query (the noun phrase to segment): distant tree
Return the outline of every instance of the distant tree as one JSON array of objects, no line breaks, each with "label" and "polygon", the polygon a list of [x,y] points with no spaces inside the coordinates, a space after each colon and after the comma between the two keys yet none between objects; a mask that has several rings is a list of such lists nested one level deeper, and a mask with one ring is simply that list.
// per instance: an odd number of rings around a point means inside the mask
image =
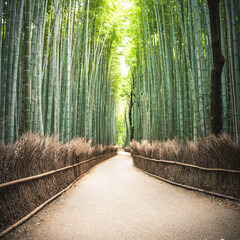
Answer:
[{"label": "distant tree", "polygon": [[130,99],[129,112],[129,120],[130,136],[130,140],[131,142],[134,138],[134,127],[132,117],[133,105],[134,105],[133,101],[134,95],[134,79],[135,81],[134,76],[132,73],[132,86]]}]

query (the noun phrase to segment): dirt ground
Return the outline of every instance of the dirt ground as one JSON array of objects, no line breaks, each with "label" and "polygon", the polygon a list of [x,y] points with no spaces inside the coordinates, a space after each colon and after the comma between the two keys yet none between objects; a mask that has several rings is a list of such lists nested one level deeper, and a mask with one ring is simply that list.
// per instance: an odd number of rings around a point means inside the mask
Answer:
[{"label": "dirt ground", "polygon": [[240,239],[240,204],[235,202],[224,200],[196,192],[176,187],[148,176],[134,168],[130,154],[120,151],[118,155],[100,164],[91,170],[91,172],[78,181],[73,187],[33,217],[27,222],[3,238],[7,240],[17,239],[28,240],[119,240],[141,239],[152,240],[158,239],[165,240],[175,239],[188,240],[200,239],[208,240],[212,239],[217,240],[235,240]]}]

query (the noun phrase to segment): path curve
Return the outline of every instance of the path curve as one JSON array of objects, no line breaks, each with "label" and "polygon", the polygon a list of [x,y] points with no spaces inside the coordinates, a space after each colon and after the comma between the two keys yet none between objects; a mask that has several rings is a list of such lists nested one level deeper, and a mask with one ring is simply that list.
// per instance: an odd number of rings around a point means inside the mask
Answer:
[{"label": "path curve", "polygon": [[146,175],[134,168],[130,154],[120,151],[118,155],[100,164],[92,169],[91,172],[78,181],[72,188],[46,207],[40,212],[27,222],[11,233],[3,239],[10,240],[14,239],[33,240],[93,240],[97,239],[102,240],[139,240],[143,239],[150,240],[160,239],[162,240],[179,239],[186,240],[203,239],[205,240],[216,239],[234,240],[240,239],[240,208],[239,204],[229,201],[219,199],[199,193],[176,187],[153,178]]}]

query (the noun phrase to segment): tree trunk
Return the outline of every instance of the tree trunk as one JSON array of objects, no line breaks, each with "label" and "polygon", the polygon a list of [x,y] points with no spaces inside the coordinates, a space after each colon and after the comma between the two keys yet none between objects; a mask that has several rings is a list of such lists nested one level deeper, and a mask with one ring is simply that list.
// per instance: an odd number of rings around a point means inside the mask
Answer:
[{"label": "tree trunk", "polygon": [[213,134],[217,135],[221,133],[222,129],[222,111],[221,88],[221,75],[224,63],[224,56],[222,55],[221,44],[220,26],[219,9],[219,0],[208,0],[209,11],[210,17],[211,37],[213,58],[213,66],[211,76],[211,130]]},{"label": "tree trunk", "polygon": [[134,88],[134,76],[132,75],[133,80],[131,94],[130,98],[129,113],[129,119],[130,135],[130,143],[134,138],[134,125],[132,119],[132,114],[133,102],[133,98],[134,92],[133,94]]}]

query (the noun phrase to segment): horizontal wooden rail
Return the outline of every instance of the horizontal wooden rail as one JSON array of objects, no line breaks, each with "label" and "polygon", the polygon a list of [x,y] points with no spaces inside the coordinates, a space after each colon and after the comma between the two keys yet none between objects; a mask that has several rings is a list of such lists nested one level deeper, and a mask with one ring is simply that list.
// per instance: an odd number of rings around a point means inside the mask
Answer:
[{"label": "horizontal wooden rail", "polygon": [[201,192],[207,194],[214,195],[212,196],[223,198],[240,202],[240,199],[230,196],[213,192],[202,189],[197,188],[175,182],[169,180],[156,175],[150,173],[145,171],[144,170],[139,168],[135,166],[136,168],[137,169],[150,176],[158,179],[171,184],[177,186],[191,190]]},{"label": "horizontal wooden rail", "polygon": [[221,172],[225,172],[229,173],[240,174],[240,171],[238,170],[225,169],[217,168],[208,168],[202,167],[195,165],[189,164],[173,161],[165,160],[161,160],[150,158],[145,157],[140,155],[136,155],[132,154],[133,157],[136,157],[144,159],[149,161],[165,163],[178,165],[185,166],[198,169],[206,171]]},{"label": "horizontal wooden rail", "polygon": [[[64,189],[46,201],[36,208],[30,213],[14,224],[1,232],[0,233],[0,238],[4,236],[22,224],[29,219],[44,207],[69,189],[70,188],[81,178],[87,174],[90,170],[89,168],[89,170],[83,173],[78,177],[68,186]],[[99,158],[104,157],[108,154],[110,154],[110,156],[108,157],[112,157],[113,152],[112,152],[110,153],[109,153],[94,157],[90,159],[88,159],[82,162],[72,165],[59,169],[51,171],[41,174],[12,181],[1,184],[0,183],[0,188],[3,188],[12,185],[36,179],[50,175],[55,173],[58,172],[73,168],[80,165],[94,160]]]},{"label": "horizontal wooden rail", "polygon": [[76,179],[67,187],[49,199],[35,209],[30,213],[14,224],[8,228],[1,232],[0,233],[0,238],[2,237],[16,228],[25,222],[42,209],[48,204],[54,200],[69,189],[81,178],[86,175],[89,171],[87,171],[81,175]]},{"label": "horizontal wooden rail", "polygon": [[55,170],[50,171],[45,173],[40,174],[28,177],[19,179],[12,181],[0,184],[0,188],[3,188],[12,185],[18,184],[20,183],[29,181],[40,178],[60,172],[83,164],[94,160],[103,156],[105,155],[99,155],[101,156],[94,157],[92,158],[79,163],[62,168]]}]

